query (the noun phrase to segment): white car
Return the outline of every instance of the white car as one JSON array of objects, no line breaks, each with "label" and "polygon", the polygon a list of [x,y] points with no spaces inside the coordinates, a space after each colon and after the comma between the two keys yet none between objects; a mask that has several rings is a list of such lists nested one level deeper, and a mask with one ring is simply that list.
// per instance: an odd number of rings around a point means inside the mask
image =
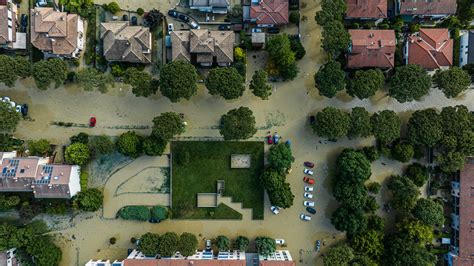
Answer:
[{"label": "white car", "polygon": [[9,102],[12,108],[15,108],[16,104],[15,102],[11,101]]},{"label": "white car", "polygon": [[314,198],[313,197],[313,194],[309,193],[305,192],[307,193],[304,193],[304,197],[310,199]]},{"label": "white car", "polygon": [[18,105],[15,107],[16,111],[16,112],[21,113],[22,110],[22,106],[20,105]]},{"label": "white car", "polygon": [[305,192],[313,192],[314,190],[315,189],[311,186],[305,186],[304,189]]},{"label": "white car", "polygon": [[200,27],[196,22],[192,21],[190,23],[190,27],[193,29],[200,29]]},{"label": "white car", "polygon": [[2,98],[2,101],[5,102],[10,102],[11,101],[10,98],[5,96],[5,97]]},{"label": "white car", "polygon": [[275,243],[278,245],[283,245],[285,242],[285,240],[283,239],[275,239]]},{"label": "white car", "polygon": [[273,214],[278,214],[280,209],[280,207],[276,206],[271,206],[270,209]]},{"label": "white car", "polygon": [[300,213],[300,219],[306,221],[310,221],[311,220],[311,216],[306,215],[302,213],[301,215]]},{"label": "white car", "polygon": [[174,31],[174,25],[171,23],[169,23],[168,26],[168,31],[170,32]]},{"label": "white car", "polygon": [[305,168],[304,171],[304,173],[309,175],[313,175],[314,173],[312,170],[308,169]]},{"label": "white car", "polygon": [[304,201],[303,204],[304,206],[309,207],[314,207],[315,205],[316,204],[312,201]]}]

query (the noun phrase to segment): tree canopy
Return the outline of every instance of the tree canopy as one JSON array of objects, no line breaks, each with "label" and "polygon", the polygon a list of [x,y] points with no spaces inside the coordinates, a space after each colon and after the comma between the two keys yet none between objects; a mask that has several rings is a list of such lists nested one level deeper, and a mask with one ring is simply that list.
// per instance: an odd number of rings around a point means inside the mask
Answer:
[{"label": "tree canopy", "polygon": [[0,83],[4,83],[6,86],[10,87],[14,86],[16,80],[20,77],[26,77],[30,75],[31,71],[31,66],[28,60],[24,58],[17,56],[18,57],[13,57],[5,55],[0,55]]},{"label": "tree canopy", "polygon": [[159,254],[163,257],[170,257],[174,255],[176,253],[179,241],[179,238],[177,234],[173,232],[168,232],[160,236],[157,248]]},{"label": "tree canopy", "polygon": [[408,177],[404,176],[393,176],[389,182],[388,187],[392,192],[393,195],[391,203],[394,208],[405,211],[409,211],[413,209],[417,201],[420,192],[418,188]]},{"label": "tree canopy", "polygon": [[75,79],[78,85],[82,87],[86,91],[91,91],[97,88],[102,92],[107,92],[109,86],[113,86],[114,79],[112,75],[100,72],[95,68],[87,67],[89,68],[83,68],[76,72]]},{"label": "tree canopy", "polygon": [[140,237],[140,240],[138,246],[139,251],[143,253],[146,256],[153,257],[151,256],[156,256],[158,253],[158,243],[161,237],[157,234],[152,233],[148,232]]},{"label": "tree canopy", "polygon": [[118,139],[117,144],[116,144],[119,152],[125,155],[132,157],[138,157],[141,153],[142,146],[141,148],[142,137],[138,135],[137,135],[135,131],[128,131],[128,132],[121,134]]},{"label": "tree canopy", "polygon": [[367,192],[366,188],[362,182],[355,182],[347,179],[341,178],[337,178],[334,183],[332,192],[334,197],[342,204],[353,209],[357,209],[366,204]]},{"label": "tree canopy", "polygon": [[414,163],[410,165],[406,168],[405,174],[406,176],[411,179],[416,186],[421,187],[424,185],[428,177],[428,173],[426,167],[418,163]]},{"label": "tree canopy", "polygon": [[409,143],[403,142],[402,142],[395,144],[395,145],[391,151],[392,158],[400,162],[405,163],[409,161],[413,158],[414,154],[414,147]]},{"label": "tree canopy", "polygon": [[349,265],[349,264],[355,257],[353,249],[346,244],[342,243],[333,247],[332,246],[324,257],[323,260],[325,266],[342,266]]},{"label": "tree canopy", "polygon": [[316,114],[316,121],[314,125],[313,124],[313,129],[319,137],[331,139],[337,139],[347,135],[350,125],[350,119],[349,115],[345,112],[339,109],[332,107],[326,107]]},{"label": "tree canopy", "polygon": [[351,139],[368,137],[372,135],[372,127],[370,119],[370,115],[369,113],[365,108],[361,107],[353,107],[350,116],[351,123],[350,121],[350,127],[348,133],[348,137]]},{"label": "tree canopy", "polygon": [[351,241],[351,246],[355,251],[367,254],[371,258],[375,259],[377,261],[382,257],[384,250],[383,240],[384,238],[384,232],[373,230],[367,230],[366,232],[360,233],[355,235]]},{"label": "tree canopy", "polygon": [[263,256],[267,256],[275,252],[276,248],[276,244],[274,239],[267,237],[258,237],[255,239],[255,243],[256,249],[258,254]]},{"label": "tree canopy", "polygon": [[267,100],[271,94],[272,90],[272,87],[267,83],[268,79],[268,75],[266,71],[264,70],[257,70],[252,77],[251,84],[250,82],[249,88],[255,96],[259,97],[264,100]]},{"label": "tree canopy", "polygon": [[318,24],[323,26],[332,21],[339,20],[337,21],[342,21],[343,18],[347,9],[346,2],[343,0],[324,0],[322,1],[321,2],[321,10],[316,13],[315,19]]},{"label": "tree canopy", "polygon": [[279,206],[281,208],[290,208],[293,204],[294,196],[291,191],[290,185],[286,182],[286,178],[284,174],[281,170],[271,169],[273,168],[267,168],[262,174],[260,178],[261,183],[264,189],[267,191],[271,204],[275,206]]},{"label": "tree canopy", "polygon": [[170,140],[175,136],[184,133],[185,130],[185,126],[182,119],[179,114],[172,112],[164,112],[158,116],[153,119],[152,135],[161,138],[165,140]]},{"label": "tree canopy", "polygon": [[236,249],[240,251],[246,252],[248,248],[250,242],[248,238],[244,236],[239,236],[235,239],[234,244],[234,249]]},{"label": "tree canopy", "polygon": [[132,92],[138,97],[147,97],[155,94],[158,89],[158,81],[152,79],[152,77],[148,72],[141,71],[134,67],[130,67],[126,70],[124,78],[124,82],[132,86]]},{"label": "tree canopy", "polygon": [[19,113],[8,103],[0,101],[0,132],[14,132],[21,118]]},{"label": "tree canopy", "polygon": [[337,175],[347,180],[350,180],[362,182],[367,180],[371,175],[371,167],[370,163],[363,153],[350,149],[345,149],[337,158],[336,162],[337,170]]},{"label": "tree canopy", "polygon": [[468,89],[471,83],[471,77],[466,71],[459,67],[454,66],[448,70],[441,70],[437,71],[433,78],[434,81],[438,88],[443,91],[446,97],[451,98],[457,97],[459,94]]},{"label": "tree canopy", "polygon": [[74,201],[77,205],[77,206],[80,210],[87,211],[91,212],[99,210],[102,206],[103,200],[103,195],[102,191],[96,188],[92,188],[85,190],[81,191],[75,196]]},{"label": "tree canopy", "polygon": [[374,133],[375,138],[384,143],[389,143],[399,138],[400,136],[400,132],[401,122],[399,118],[395,112],[391,110],[383,110],[383,111],[373,114],[371,118],[372,129],[373,135]]},{"label": "tree canopy", "polygon": [[332,21],[324,25],[322,33],[322,48],[327,52],[336,57],[340,52],[345,50],[348,48],[351,41],[350,36],[346,29],[341,21]]},{"label": "tree canopy", "polygon": [[385,248],[384,257],[383,261],[385,265],[434,265],[436,261],[436,256],[427,250],[422,246],[420,244],[410,240],[407,240],[406,237],[399,233],[397,234],[393,234],[388,237],[384,244]]},{"label": "tree canopy", "polygon": [[236,99],[243,95],[245,88],[243,78],[234,67],[220,67],[211,69],[205,82],[205,84],[211,95],[219,95],[228,100]]},{"label": "tree canopy", "polygon": [[162,94],[166,97],[170,99],[172,103],[178,102],[182,99],[190,100],[192,96],[196,94],[197,90],[197,72],[194,66],[188,62],[183,60],[175,60],[171,62],[164,65],[160,70],[160,90]]},{"label": "tree canopy", "polygon": [[115,147],[110,137],[106,135],[100,135],[92,137],[91,138],[88,144],[92,156],[95,157],[102,155],[109,154],[113,152]]},{"label": "tree canopy", "polygon": [[443,207],[440,203],[436,202],[430,199],[419,198],[412,212],[414,217],[424,224],[432,226],[436,225],[440,226],[444,224],[444,212]]},{"label": "tree canopy", "polygon": [[269,152],[268,161],[271,167],[278,170],[282,170],[291,168],[291,164],[293,163],[295,159],[292,154],[291,147],[291,146],[285,143],[279,143],[279,144],[271,146]]},{"label": "tree canopy", "polygon": [[410,142],[417,145],[425,145],[429,147],[432,147],[440,141],[443,137],[443,133],[441,117],[434,108],[429,108],[431,109],[418,110],[413,113],[409,120],[408,124],[408,128],[407,137]]},{"label": "tree canopy", "polygon": [[291,48],[291,43],[289,38],[287,34],[280,34],[274,36],[270,38],[266,41],[266,49],[269,55],[269,58],[272,64],[274,65],[278,72],[279,76],[283,78],[283,80],[291,80],[295,78],[299,70],[298,69],[295,62],[296,58],[295,52]]},{"label": "tree canopy", "polygon": [[358,97],[356,98],[363,99],[368,98],[374,95],[377,90],[382,88],[385,82],[385,78],[381,70],[377,69],[375,70],[371,69],[369,70],[357,70],[347,89],[347,93],[353,97]]},{"label": "tree canopy", "polygon": [[89,148],[86,144],[80,143],[73,143],[66,148],[65,153],[65,157],[66,161],[70,164],[76,164],[82,166],[89,162],[90,156],[90,152]]},{"label": "tree canopy", "polygon": [[229,238],[223,235],[219,235],[216,240],[216,245],[219,251],[229,251],[230,249],[230,242]]},{"label": "tree canopy", "polygon": [[367,218],[364,213],[360,208],[356,209],[352,209],[346,206],[342,205],[333,213],[331,218],[331,222],[337,230],[341,231],[345,231],[350,237],[358,233],[365,231],[367,227]]},{"label": "tree canopy", "polygon": [[232,140],[247,139],[253,136],[257,131],[255,118],[252,111],[247,107],[238,107],[240,108],[230,110],[227,114],[222,115],[221,120],[220,133],[224,138],[226,140]]},{"label": "tree canopy", "polygon": [[330,98],[334,97],[337,93],[342,90],[346,87],[345,74],[341,67],[340,63],[336,61],[329,61],[319,68],[318,72],[315,73],[314,78],[315,82],[315,86],[319,91],[319,95],[324,96]]},{"label": "tree canopy", "polygon": [[407,102],[415,100],[420,100],[423,96],[427,94],[431,86],[431,77],[427,73],[422,67],[417,65],[410,64],[402,66],[396,68],[395,73],[390,79],[390,83],[389,94],[401,103]]},{"label": "tree canopy", "polygon": [[35,82],[38,88],[42,90],[46,90],[50,85],[52,83],[54,83],[56,88],[63,84],[67,77],[67,67],[66,62],[58,58],[54,58],[46,60],[41,60],[33,64],[33,71],[32,71]]},{"label": "tree canopy", "polygon": [[182,255],[186,257],[194,255],[196,252],[198,241],[195,235],[191,233],[185,232],[181,234],[179,238],[178,249]]}]

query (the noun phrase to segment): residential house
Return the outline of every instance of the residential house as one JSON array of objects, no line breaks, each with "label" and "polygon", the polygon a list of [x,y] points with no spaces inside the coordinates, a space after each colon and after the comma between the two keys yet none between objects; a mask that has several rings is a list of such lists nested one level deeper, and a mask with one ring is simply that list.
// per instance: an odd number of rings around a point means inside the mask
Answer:
[{"label": "residential house", "polygon": [[453,66],[453,48],[454,42],[450,38],[448,29],[436,28],[422,28],[419,32],[411,35],[407,39],[404,49],[404,58],[406,64],[417,64],[424,68],[429,70]]},{"label": "residential house", "polygon": [[257,27],[272,27],[287,24],[289,23],[289,0],[252,0],[248,11],[244,10],[244,20],[250,21],[252,23],[256,24]]},{"label": "residential house", "polygon": [[266,39],[265,33],[261,32],[252,32],[251,37],[251,43],[254,48],[259,49],[264,47]]},{"label": "residential house", "polygon": [[171,60],[184,60],[204,66],[211,66],[215,63],[220,66],[229,66],[233,61],[233,57],[235,37],[235,33],[231,31],[210,31],[206,29],[192,29],[188,31],[173,31],[170,33],[171,39]]},{"label": "residential house", "polygon": [[395,66],[394,60],[395,56],[396,44],[395,32],[392,30],[348,30],[351,37],[351,43],[347,55],[347,67],[352,69],[357,68],[365,68],[370,67],[383,68],[387,69]]},{"label": "residential house", "polygon": [[456,0],[396,0],[396,7],[397,13],[401,15],[404,19],[409,21],[414,18],[418,18],[435,20],[444,19],[452,15],[456,14],[456,9],[457,7]]},{"label": "residential house", "polygon": [[0,0],[0,48],[9,49],[26,49],[26,33],[21,33],[17,32],[18,14],[17,10],[17,6],[10,0]]},{"label": "residential house", "polygon": [[230,9],[230,5],[229,0],[189,0],[189,5],[190,9],[195,9],[204,12],[216,14],[227,14]]},{"label": "residential house", "polygon": [[32,192],[35,198],[70,198],[80,192],[80,167],[76,165],[70,165],[50,164],[50,159],[47,157],[17,157],[17,151],[11,152],[0,152],[0,192]]},{"label": "residential house", "polygon": [[376,20],[387,18],[387,0],[346,0],[347,9],[346,14],[346,18],[351,19]]},{"label": "residential house", "polygon": [[32,45],[43,52],[46,57],[60,57],[77,58],[82,50],[84,49],[84,23],[82,18],[76,14],[68,14],[64,12],[60,12],[48,7],[35,7],[31,12],[30,20],[31,22],[31,41]]},{"label": "residential house", "polygon": [[21,266],[20,262],[17,260],[16,255],[16,248],[12,248],[10,249],[5,251],[1,251],[0,254],[0,266]]},{"label": "residential house", "polygon": [[458,63],[460,67],[461,67],[467,64],[473,64],[474,62],[474,30],[462,30],[460,33],[460,48],[459,61]]},{"label": "residential house", "polygon": [[474,265],[474,233],[473,229],[474,219],[474,157],[468,157],[464,166],[464,169],[457,173],[454,179],[451,183],[451,193],[453,201],[453,212],[451,215],[452,220],[451,224],[452,232],[450,252],[445,256],[448,266],[470,266]]},{"label": "residential house", "polygon": [[151,54],[152,48],[152,37],[149,28],[141,26],[130,26],[128,21],[113,21],[115,22],[100,23],[100,36],[103,41],[103,54],[106,60],[110,62],[148,63],[151,63],[152,58]]}]

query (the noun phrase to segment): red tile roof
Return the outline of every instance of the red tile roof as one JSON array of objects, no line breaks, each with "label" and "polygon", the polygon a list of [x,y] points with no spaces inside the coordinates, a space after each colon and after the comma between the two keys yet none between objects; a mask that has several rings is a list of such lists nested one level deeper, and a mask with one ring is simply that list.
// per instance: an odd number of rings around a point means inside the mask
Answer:
[{"label": "red tile roof", "polygon": [[296,266],[296,265],[295,261],[260,261],[259,266]]},{"label": "red tile roof", "polygon": [[123,265],[126,266],[246,266],[246,260],[195,260],[173,259],[125,259]]},{"label": "red tile roof", "polygon": [[451,15],[456,13],[456,0],[437,0],[433,1],[421,0],[401,0],[400,10],[400,14],[405,15],[423,15],[427,16],[434,15]]},{"label": "red tile roof", "polygon": [[454,43],[452,39],[450,39],[448,29],[420,29],[419,34],[409,36],[408,41],[408,64],[416,64],[428,69],[435,69],[444,66],[452,66],[453,62],[453,47]]},{"label": "red tile roof", "polygon": [[287,24],[289,21],[289,0],[262,0],[256,5],[252,4],[250,7],[250,18],[258,24],[256,25],[267,24],[271,24],[276,25]]},{"label": "red tile roof", "polygon": [[392,30],[349,30],[349,34],[351,35],[352,49],[350,53],[348,53],[348,58],[347,67],[350,68],[377,67],[382,68],[390,68],[394,67],[394,57],[396,46],[395,32]]},{"label": "red tile roof", "polygon": [[368,18],[372,19],[387,18],[387,0],[346,0],[347,8],[346,16],[349,18]]}]

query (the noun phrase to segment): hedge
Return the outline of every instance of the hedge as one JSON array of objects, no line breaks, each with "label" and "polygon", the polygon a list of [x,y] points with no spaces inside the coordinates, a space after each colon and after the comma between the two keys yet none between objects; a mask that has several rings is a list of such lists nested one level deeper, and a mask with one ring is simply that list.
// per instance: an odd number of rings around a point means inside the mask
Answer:
[{"label": "hedge", "polygon": [[150,211],[148,207],[144,206],[126,206],[119,210],[118,215],[121,218],[127,220],[133,220],[146,221],[150,219]]},{"label": "hedge", "polygon": [[155,206],[150,209],[151,218],[162,220],[164,220],[168,218],[168,212],[166,208],[161,206]]},{"label": "hedge", "polygon": [[81,190],[83,191],[87,189],[88,183],[88,179],[89,175],[88,172],[84,171],[81,171],[80,178],[80,182]]}]

